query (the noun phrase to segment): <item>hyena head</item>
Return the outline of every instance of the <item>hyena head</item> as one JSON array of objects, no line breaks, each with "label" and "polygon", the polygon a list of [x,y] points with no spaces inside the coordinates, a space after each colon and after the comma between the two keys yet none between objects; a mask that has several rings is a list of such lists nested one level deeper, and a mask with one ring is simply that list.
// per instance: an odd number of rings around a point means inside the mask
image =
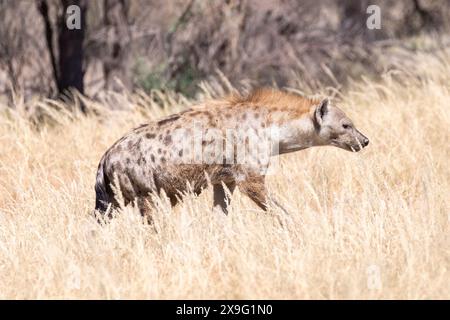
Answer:
[{"label": "hyena head", "polygon": [[369,139],[358,130],[356,128],[351,120],[347,117],[343,111],[336,107],[331,105],[328,99],[324,99],[316,108],[314,114],[314,121],[320,143],[324,145],[331,145],[350,151],[358,152],[369,144]]}]

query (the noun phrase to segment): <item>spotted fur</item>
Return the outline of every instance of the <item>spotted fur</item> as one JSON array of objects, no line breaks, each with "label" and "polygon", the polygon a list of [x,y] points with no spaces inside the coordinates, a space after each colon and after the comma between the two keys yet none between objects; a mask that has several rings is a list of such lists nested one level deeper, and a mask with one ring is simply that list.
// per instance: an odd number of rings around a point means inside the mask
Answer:
[{"label": "spotted fur", "polygon": [[[125,204],[135,201],[144,216],[151,211],[152,203],[150,195],[164,192],[174,206],[186,191],[190,190],[198,194],[210,184],[214,187],[214,206],[226,213],[229,200],[224,187],[232,194],[236,186],[264,210],[276,202],[269,198],[264,182],[269,162],[260,158],[237,161],[237,148],[248,143],[249,137],[240,142],[234,133],[240,130],[254,132],[258,138],[269,130],[277,131],[276,152],[269,148],[270,156],[322,145],[334,145],[348,150],[367,145],[368,141],[358,130],[342,130],[342,124],[355,127],[340,109],[331,105],[328,100],[309,99],[293,93],[272,89],[258,89],[247,95],[231,95],[224,98],[205,101],[183,112],[138,127],[128,133],[109,148],[103,156],[99,164],[95,188],[96,194],[96,209],[103,214],[118,205],[113,192],[113,185],[120,191]],[[217,147],[223,146],[226,152],[219,154],[211,164],[203,159],[195,161],[199,145],[202,150],[201,154],[212,155]],[[201,140],[199,144],[191,143],[197,138]],[[195,135],[202,132],[200,139]]]}]

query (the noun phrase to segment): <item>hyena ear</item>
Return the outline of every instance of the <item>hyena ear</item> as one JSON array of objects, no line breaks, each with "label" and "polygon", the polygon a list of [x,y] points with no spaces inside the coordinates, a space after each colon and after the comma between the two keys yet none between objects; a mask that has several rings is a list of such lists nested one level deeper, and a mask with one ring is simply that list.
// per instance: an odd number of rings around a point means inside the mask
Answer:
[{"label": "hyena ear", "polygon": [[322,100],[316,108],[315,111],[315,121],[320,125],[321,125],[325,116],[328,112],[329,100],[330,99],[326,98]]}]

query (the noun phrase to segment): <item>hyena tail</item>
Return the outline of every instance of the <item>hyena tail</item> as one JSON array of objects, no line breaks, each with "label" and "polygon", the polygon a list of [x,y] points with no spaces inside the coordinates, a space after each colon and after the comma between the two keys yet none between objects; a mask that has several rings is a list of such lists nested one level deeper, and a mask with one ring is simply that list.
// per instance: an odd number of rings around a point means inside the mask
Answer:
[{"label": "hyena tail", "polygon": [[97,172],[95,188],[96,196],[95,206],[95,210],[99,211],[103,216],[108,209],[108,208],[112,201],[111,200],[110,195],[108,191],[109,187],[109,180],[104,171],[103,158]]}]

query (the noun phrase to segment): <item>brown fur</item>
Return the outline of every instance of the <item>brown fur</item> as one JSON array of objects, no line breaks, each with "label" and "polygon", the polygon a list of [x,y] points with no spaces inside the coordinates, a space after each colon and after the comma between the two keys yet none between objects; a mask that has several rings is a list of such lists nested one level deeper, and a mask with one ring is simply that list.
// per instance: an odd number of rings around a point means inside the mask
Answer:
[{"label": "brown fur", "polygon": [[312,106],[317,105],[321,100],[308,98],[291,92],[282,91],[269,88],[259,88],[252,91],[247,95],[241,95],[235,94],[230,96],[225,99],[231,106],[242,105],[246,105],[265,106],[272,109],[285,109],[296,113],[299,112],[308,112]]}]

